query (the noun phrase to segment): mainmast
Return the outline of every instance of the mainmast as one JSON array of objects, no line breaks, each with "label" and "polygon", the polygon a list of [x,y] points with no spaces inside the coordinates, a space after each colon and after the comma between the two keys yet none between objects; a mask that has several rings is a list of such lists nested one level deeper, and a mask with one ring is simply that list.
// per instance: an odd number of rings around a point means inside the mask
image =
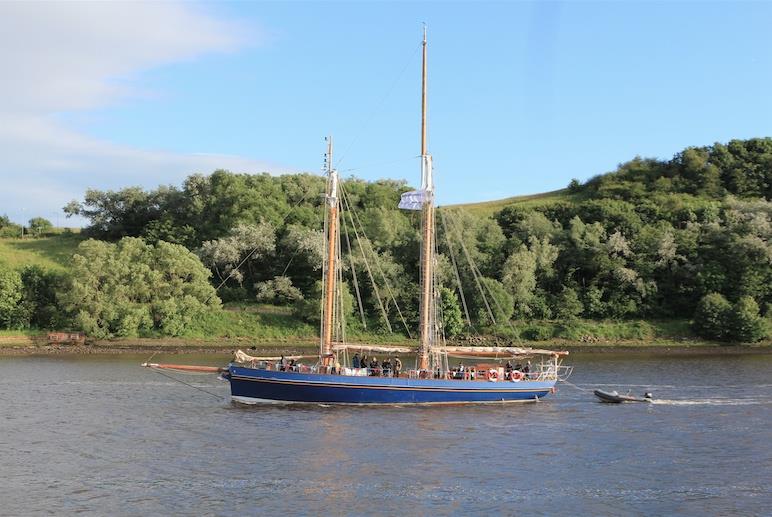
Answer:
[{"label": "mainmast", "polygon": [[426,25],[424,27],[422,50],[422,95],[421,118],[421,190],[425,192],[422,214],[422,237],[420,279],[421,296],[420,301],[420,316],[418,362],[418,370],[427,370],[429,366],[429,353],[434,341],[434,284],[433,280],[434,256],[434,215],[433,192],[432,163],[431,157],[427,152],[427,48]]},{"label": "mainmast", "polygon": [[327,217],[327,258],[325,272],[325,292],[323,308],[322,338],[321,347],[321,361],[323,366],[329,366],[332,362],[332,348],[334,317],[335,284],[336,280],[337,263],[338,201],[337,193],[338,185],[338,173],[332,166],[333,148],[333,141],[331,135],[328,139],[326,159],[326,166],[328,178],[326,193],[326,203],[328,208]]}]

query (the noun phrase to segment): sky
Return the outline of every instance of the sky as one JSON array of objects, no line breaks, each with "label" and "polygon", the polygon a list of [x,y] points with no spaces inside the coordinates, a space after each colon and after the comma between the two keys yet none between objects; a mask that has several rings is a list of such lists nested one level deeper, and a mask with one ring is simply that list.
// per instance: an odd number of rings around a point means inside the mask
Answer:
[{"label": "sky", "polygon": [[209,173],[219,168],[248,173],[320,172],[327,134],[335,138],[334,162],[344,177],[404,179],[416,186],[420,179],[420,45],[423,22],[427,24],[429,39],[429,150],[434,159],[438,202],[448,204],[484,201],[564,188],[572,178],[587,180],[637,156],[667,159],[684,148],[772,134],[772,2],[422,2],[43,2],[0,2],[0,213],[19,223],[40,215],[60,226],[81,226],[85,221],[64,219],[61,208],[72,199],[82,199],[86,188],[115,189],[131,186],[179,185],[191,173]]}]

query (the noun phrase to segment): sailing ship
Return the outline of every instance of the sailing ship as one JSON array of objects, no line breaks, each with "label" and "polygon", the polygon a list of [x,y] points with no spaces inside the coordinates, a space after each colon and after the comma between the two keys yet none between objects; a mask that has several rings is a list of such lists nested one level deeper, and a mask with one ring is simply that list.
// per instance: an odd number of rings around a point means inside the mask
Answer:
[{"label": "sailing ship", "polygon": [[[340,262],[340,209],[344,191],[332,161],[332,139],[328,139],[326,158],[325,227],[325,248],[322,281],[324,290],[321,311],[320,349],[314,365],[306,366],[294,362],[310,356],[253,357],[239,350],[228,367],[218,367],[144,363],[145,367],[191,372],[218,373],[230,383],[232,401],[239,403],[288,402],[334,404],[445,404],[535,401],[555,391],[556,383],[570,375],[571,367],[561,364],[568,352],[512,346],[448,346],[439,330],[441,322],[438,316],[438,294],[435,273],[436,256],[434,188],[432,158],[427,149],[427,40],[425,29],[422,43],[421,186],[419,190],[403,193],[399,208],[421,211],[419,334],[417,350],[411,347],[356,344],[346,342],[339,285],[342,281]],[[414,366],[403,371],[400,367],[362,364],[360,354],[383,353],[396,355],[415,354]],[[451,368],[449,358],[488,359],[495,362]],[[352,350],[356,354],[349,362],[349,354]],[[507,360],[507,367],[501,367],[502,360]],[[528,367],[518,366],[525,360]]]},{"label": "sailing ship", "polygon": [[[562,359],[567,353],[521,347],[471,347],[447,346],[438,330],[437,297],[435,274],[435,194],[431,156],[427,149],[427,38],[424,30],[422,50],[421,151],[421,185],[419,190],[403,194],[399,208],[421,210],[419,336],[417,348],[350,344],[341,339],[340,326],[336,319],[341,311],[336,301],[336,290],[340,281],[339,254],[340,187],[338,174],[332,163],[332,139],[328,140],[326,163],[327,182],[325,200],[325,261],[323,271],[323,295],[320,346],[316,364],[312,366],[295,365],[292,357],[252,357],[240,351],[221,375],[230,382],[231,397],[234,402],[251,404],[267,401],[337,404],[425,404],[535,401],[555,391],[556,382],[568,374],[571,368],[561,365]],[[415,365],[405,371],[357,364],[358,353],[415,354]],[[449,368],[449,357],[474,358],[492,358],[498,362],[466,368]],[[518,362],[534,359],[535,364],[526,369],[499,366],[504,358]],[[349,362],[349,352],[356,352],[357,358]]]}]

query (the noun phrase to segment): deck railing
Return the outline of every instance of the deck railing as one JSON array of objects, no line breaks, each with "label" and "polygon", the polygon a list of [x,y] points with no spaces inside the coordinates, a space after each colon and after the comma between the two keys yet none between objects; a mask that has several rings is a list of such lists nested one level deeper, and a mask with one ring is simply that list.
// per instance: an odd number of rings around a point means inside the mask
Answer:
[{"label": "deck railing", "polygon": [[568,379],[572,371],[572,366],[557,365],[553,363],[545,363],[532,366],[530,371],[507,370],[503,367],[482,369],[470,368],[462,370],[457,369],[444,372],[421,371],[412,369],[397,372],[393,369],[375,368],[359,368],[341,367],[337,369],[330,367],[325,368],[318,365],[306,365],[300,364],[280,366],[278,362],[264,361],[256,361],[248,364],[251,368],[302,373],[313,373],[352,376],[384,377],[389,378],[399,377],[413,379],[432,379],[478,381],[503,381],[512,382],[512,375],[520,374],[517,382],[538,381],[555,381]]}]

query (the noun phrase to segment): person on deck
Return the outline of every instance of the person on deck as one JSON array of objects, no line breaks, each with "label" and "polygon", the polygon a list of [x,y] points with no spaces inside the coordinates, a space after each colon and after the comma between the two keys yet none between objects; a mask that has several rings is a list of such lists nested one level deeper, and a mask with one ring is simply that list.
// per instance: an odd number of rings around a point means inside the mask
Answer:
[{"label": "person on deck", "polygon": [[395,357],[394,360],[394,375],[395,377],[399,377],[402,366],[401,360],[397,357]]},{"label": "person on deck", "polygon": [[378,366],[378,362],[377,357],[373,357],[370,363],[371,375],[376,376],[378,376],[380,372],[379,373]]},{"label": "person on deck", "polygon": [[360,360],[360,368],[364,368],[367,369],[368,367],[368,359],[364,352]]},{"label": "person on deck", "polygon": [[383,374],[385,377],[389,377],[391,373],[392,366],[390,358],[386,358],[383,362],[382,364]]},{"label": "person on deck", "polygon": [[526,379],[530,378],[531,362],[527,360],[527,364],[522,368],[522,372],[524,373]]},{"label": "person on deck", "polygon": [[285,371],[286,367],[286,363],[285,360],[284,355],[281,355],[278,365],[279,365],[279,371]]},{"label": "person on deck", "polygon": [[358,353],[355,353],[355,354],[352,360],[352,366],[357,369],[360,368],[360,358]]},{"label": "person on deck", "polygon": [[510,373],[513,369],[513,367],[511,361],[508,360],[505,366],[505,369],[507,373]]}]

